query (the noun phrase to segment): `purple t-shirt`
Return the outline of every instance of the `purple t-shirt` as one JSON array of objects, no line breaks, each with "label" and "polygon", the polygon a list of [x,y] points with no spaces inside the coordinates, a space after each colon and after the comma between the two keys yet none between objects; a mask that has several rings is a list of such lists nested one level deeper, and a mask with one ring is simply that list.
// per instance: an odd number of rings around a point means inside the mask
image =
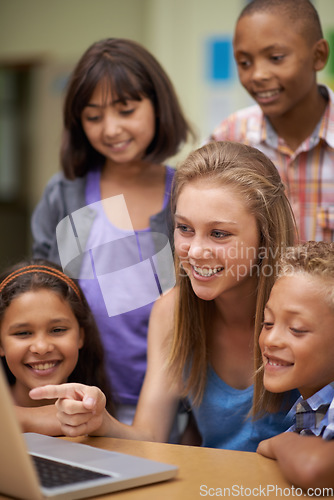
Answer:
[{"label": "purple t-shirt", "polygon": [[[113,225],[107,217],[101,203],[100,182],[100,169],[89,172],[87,176],[86,199],[87,205],[91,205],[96,214],[86,246],[89,252],[85,252],[81,268],[79,282],[92,310],[100,332],[105,351],[106,368],[111,384],[116,404],[136,405],[146,370],[147,332],[150,313],[154,302],[159,295],[159,285],[151,258],[154,254],[154,247],[150,228],[138,231],[125,231]],[[174,169],[166,167],[165,195],[162,209],[166,207],[169,201]],[[111,197],[111,211],[118,215],[126,209],[124,197]],[[94,269],[94,279],[87,279],[91,269]]]}]

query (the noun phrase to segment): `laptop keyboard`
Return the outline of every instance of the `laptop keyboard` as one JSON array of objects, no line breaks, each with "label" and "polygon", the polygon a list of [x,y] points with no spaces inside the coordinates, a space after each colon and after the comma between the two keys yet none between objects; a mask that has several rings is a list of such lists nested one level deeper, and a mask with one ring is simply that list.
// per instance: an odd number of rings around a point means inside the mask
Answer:
[{"label": "laptop keyboard", "polygon": [[105,477],[111,477],[108,475],[70,465],[65,463],[43,458],[35,455],[31,455],[39,476],[40,481],[43,487],[51,488],[90,480]]}]

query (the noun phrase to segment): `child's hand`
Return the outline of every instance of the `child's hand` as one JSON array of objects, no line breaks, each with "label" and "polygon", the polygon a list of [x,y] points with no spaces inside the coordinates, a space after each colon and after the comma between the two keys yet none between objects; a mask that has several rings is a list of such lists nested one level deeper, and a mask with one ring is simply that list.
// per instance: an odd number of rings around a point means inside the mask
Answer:
[{"label": "child's hand", "polygon": [[276,459],[281,470],[286,479],[298,487],[305,488],[334,488],[334,440],[328,441],[316,436],[307,436],[298,434],[294,432],[285,432],[261,442],[258,447],[257,452],[267,457]]},{"label": "child's hand", "polygon": [[265,457],[274,459],[276,458],[273,449],[272,442],[274,438],[270,438],[260,442],[257,448],[256,452],[265,456]]},{"label": "child's hand", "polygon": [[257,449],[257,453],[261,454],[268,458],[274,459],[278,459],[283,450],[285,451],[286,449],[290,450],[292,449],[296,439],[300,437],[298,434],[290,432],[284,432],[282,433],[260,442]]},{"label": "child's hand", "polygon": [[60,422],[62,432],[66,435],[72,437],[92,433],[100,428],[102,424],[105,411],[106,398],[99,388],[76,383],[68,383],[59,385],[48,385],[32,389],[29,394],[32,399],[56,399],[57,417]]}]

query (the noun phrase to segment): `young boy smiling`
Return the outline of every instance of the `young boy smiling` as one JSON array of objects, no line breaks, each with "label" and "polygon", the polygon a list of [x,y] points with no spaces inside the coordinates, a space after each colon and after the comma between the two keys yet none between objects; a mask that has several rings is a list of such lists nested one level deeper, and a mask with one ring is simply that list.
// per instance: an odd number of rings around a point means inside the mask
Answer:
[{"label": "young boy smiling", "polygon": [[[333,487],[333,459],[328,460],[326,453],[330,448],[333,456],[334,434],[334,249],[334,243],[318,242],[309,242],[302,245],[289,249],[281,259],[278,278],[273,287],[265,309],[263,326],[259,339],[263,365],[257,379],[258,387],[263,383],[264,388],[259,391],[258,409],[272,410],[282,397],[282,393],[297,388],[301,395],[292,408],[289,415],[294,417],[294,423],[285,433],[260,443],[257,451],[271,458],[276,458],[283,470],[293,482],[300,480],[300,473],[307,482],[313,474],[324,474],[326,468],[331,466],[330,483]],[[318,452],[323,460],[322,465],[317,464],[315,459]],[[325,441],[330,441],[332,446],[328,447]],[[304,460],[300,460],[300,453],[304,456]],[[270,393],[276,393],[275,400]],[[309,438],[317,435],[317,439]]]},{"label": "young boy smiling", "polygon": [[226,118],[213,132],[211,140],[230,140],[245,143],[261,150],[274,162],[285,185],[296,218],[301,240],[334,240],[334,93],[326,86],[317,84],[316,74],[326,66],[329,52],[328,43],[324,38],[318,14],[310,0],[253,0],[247,4],[239,16],[235,30],[233,44],[240,82],[257,104],[240,110]]}]

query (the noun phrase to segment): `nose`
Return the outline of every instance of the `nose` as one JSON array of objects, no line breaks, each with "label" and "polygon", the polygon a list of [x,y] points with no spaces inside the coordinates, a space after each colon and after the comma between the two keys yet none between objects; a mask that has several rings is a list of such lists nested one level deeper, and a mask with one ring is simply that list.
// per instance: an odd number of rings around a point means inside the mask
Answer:
[{"label": "nose", "polygon": [[282,330],[279,326],[275,324],[269,327],[263,326],[259,339],[261,348],[265,347],[270,348],[275,348],[275,347],[279,348],[283,347],[284,343],[284,334]]},{"label": "nose", "polygon": [[106,138],[107,137],[112,137],[117,136],[120,132],[121,128],[121,124],[120,119],[115,113],[110,112],[105,114],[103,125],[103,132]]},{"label": "nose", "polygon": [[205,259],[209,259],[213,257],[213,255],[212,248],[207,244],[206,240],[200,237],[197,237],[192,239],[192,240],[189,244],[188,253],[188,257],[194,259],[194,260]]},{"label": "nose", "polygon": [[35,354],[43,355],[47,353],[52,351],[54,347],[53,344],[48,336],[44,334],[41,334],[36,336],[30,346],[30,351]]},{"label": "nose", "polygon": [[252,76],[253,81],[259,81],[268,80],[270,77],[270,72],[268,66],[265,61],[254,61],[253,65],[253,69]]}]

